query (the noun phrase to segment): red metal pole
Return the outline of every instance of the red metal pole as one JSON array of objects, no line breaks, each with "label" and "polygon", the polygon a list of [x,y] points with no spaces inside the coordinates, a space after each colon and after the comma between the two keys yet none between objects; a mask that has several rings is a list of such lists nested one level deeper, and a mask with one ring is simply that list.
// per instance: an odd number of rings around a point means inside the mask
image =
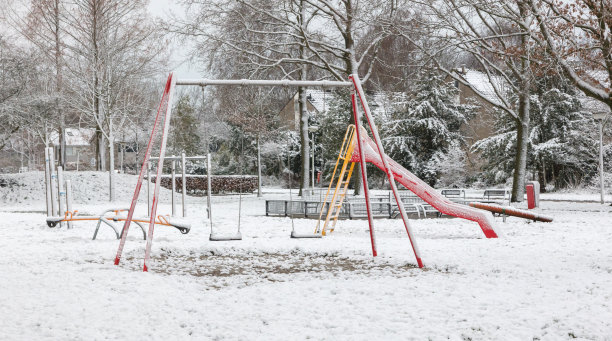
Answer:
[{"label": "red metal pole", "polygon": [[363,187],[365,199],[368,218],[370,235],[373,256],[376,257],[377,255],[375,235],[374,228],[373,218],[371,210],[371,206],[370,202],[367,175],[366,162],[363,149],[362,147],[362,143],[360,127],[361,118],[356,104],[355,90],[354,87],[351,91],[351,99],[353,111],[354,120],[356,128],[357,147],[359,151],[360,159],[360,165],[363,182]]},{"label": "red metal pole", "polygon": [[[164,108],[164,104],[168,105],[167,101],[171,83],[172,74],[170,74],[167,81],[160,103],[153,126],[151,134],[144,157],[142,166],[140,170],[138,180],[128,214],[121,235],[120,243],[116,255],[114,262],[115,266],[119,264],[122,253],[126,240],[127,235],[138,199],[147,163],[149,160],[152,148],[152,143],[154,139],[157,125],[159,122],[160,114]],[[157,181],[159,183],[159,177]]]},{"label": "red metal pole", "polygon": [[[373,138],[378,150],[378,153],[382,161],[399,210],[412,248],[418,265],[421,269],[423,266],[419,250],[408,220],[406,212],[398,192],[393,173],[389,165],[375,124],[370,113],[366,98],[365,98],[358,75],[353,74],[348,77],[354,85],[354,88],[358,95],[367,120],[372,132]],[[360,155],[361,162],[365,162],[364,157]],[[364,153],[363,152],[360,145],[360,153]]]},{"label": "red metal pole", "polygon": [[164,118],[164,124],[161,137],[160,156],[159,154],[156,180],[153,196],[150,219],[145,252],[145,256],[143,264],[143,272],[147,272],[148,270],[147,264],[150,258],[150,254],[154,230],[157,206],[159,199],[159,194],[161,182],[161,177],[163,169],[163,164],[165,155],[168,133],[171,119],[172,103],[175,81],[171,75],[166,108],[166,112]]}]

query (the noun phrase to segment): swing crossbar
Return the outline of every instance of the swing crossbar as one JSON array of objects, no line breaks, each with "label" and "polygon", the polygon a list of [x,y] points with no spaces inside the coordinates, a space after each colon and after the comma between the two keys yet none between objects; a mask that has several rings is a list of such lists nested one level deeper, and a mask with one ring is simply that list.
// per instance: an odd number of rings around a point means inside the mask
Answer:
[{"label": "swing crossbar", "polygon": [[176,84],[181,86],[190,85],[200,86],[217,85],[238,85],[273,86],[296,87],[320,87],[324,88],[333,87],[351,87],[354,85],[350,82],[344,81],[307,81],[285,80],[252,80],[248,79],[232,80],[210,79],[177,79]]}]

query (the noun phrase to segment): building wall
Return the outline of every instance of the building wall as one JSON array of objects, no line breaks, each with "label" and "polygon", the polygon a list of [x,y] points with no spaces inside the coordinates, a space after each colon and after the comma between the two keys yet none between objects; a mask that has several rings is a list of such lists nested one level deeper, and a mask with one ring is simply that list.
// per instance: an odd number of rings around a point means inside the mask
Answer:
[{"label": "building wall", "polygon": [[[297,92],[294,97],[290,99],[280,111],[280,117],[281,127],[290,130],[299,130],[299,123],[300,119],[299,110],[299,105]],[[316,108],[309,102],[307,100],[307,110],[311,113],[316,112]]]}]

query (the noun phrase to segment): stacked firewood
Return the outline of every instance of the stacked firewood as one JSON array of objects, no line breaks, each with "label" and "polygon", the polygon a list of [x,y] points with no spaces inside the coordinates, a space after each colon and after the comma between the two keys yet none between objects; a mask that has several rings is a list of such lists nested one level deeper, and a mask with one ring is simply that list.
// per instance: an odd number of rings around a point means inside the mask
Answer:
[{"label": "stacked firewood", "polygon": [[[257,187],[257,177],[250,175],[215,175],[211,177],[212,194],[241,193],[251,193],[255,191]],[[186,190],[189,195],[205,195],[207,188],[207,176],[203,175],[186,175]],[[164,175],[161,180],[161,186],[165,188],[171,189],[172,181],[170,176]],[[176,188],[177,192],[181,192],[182,188],[182,179],[180,176],[176,176]],[[155,183],[155,177],[152,177],[152,182]]]}]

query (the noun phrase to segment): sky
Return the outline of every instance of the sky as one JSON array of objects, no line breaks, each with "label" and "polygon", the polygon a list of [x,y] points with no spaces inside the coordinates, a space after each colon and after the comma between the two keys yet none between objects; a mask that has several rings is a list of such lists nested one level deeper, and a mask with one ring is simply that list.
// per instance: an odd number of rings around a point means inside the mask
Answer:
[{"label": "sky", "polygon": [[[176,76],[179,78],[205,78],[206,76],[202,71],[202,67],[190,62],[188,54],[190,47],[182,43],[180,45],[172,47],[171,61],[168,71],[174,71]],[[167,19],[172,15],[180,17],[184,16],[182,6],[178,4],[176,0],[150,0],[149,7],[150,13],[155,17]]]}]

